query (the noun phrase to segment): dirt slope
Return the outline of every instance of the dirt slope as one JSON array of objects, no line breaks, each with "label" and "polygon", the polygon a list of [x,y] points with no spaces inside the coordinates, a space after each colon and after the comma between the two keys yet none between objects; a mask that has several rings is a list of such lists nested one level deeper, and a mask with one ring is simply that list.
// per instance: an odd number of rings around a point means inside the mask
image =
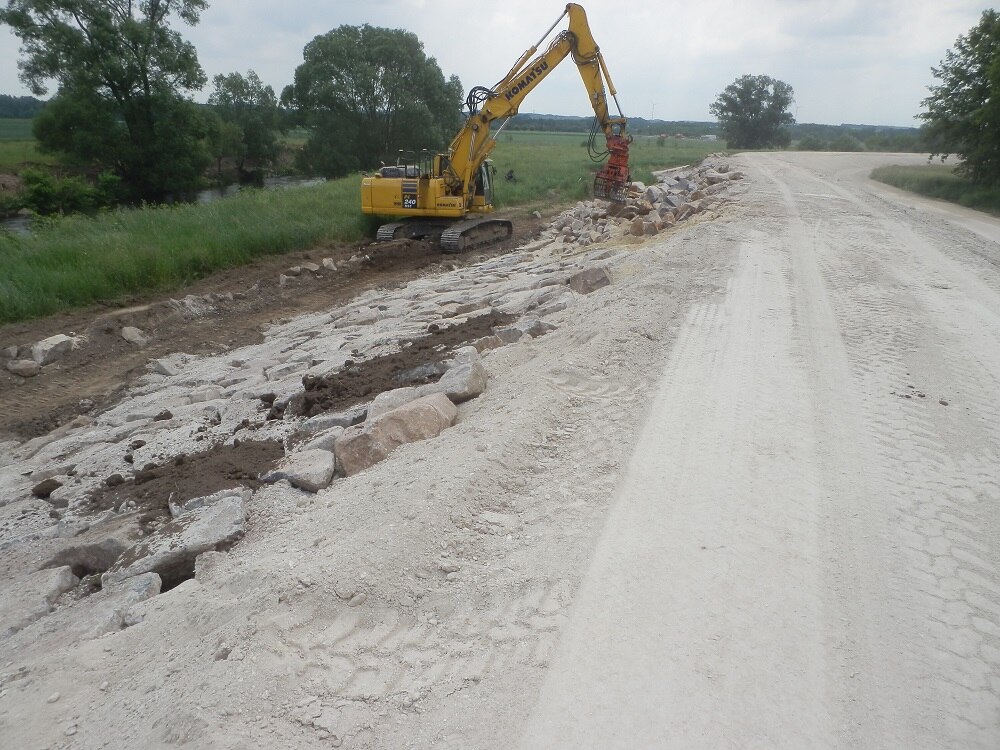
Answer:
[{"label": "dirt slope", "polygon": [[[491,381],[485,394],[461,406],[458,426],[312,496],[279,483],[254,493],[247,536],[228,553],[206,557],[196,577],[129,610],[129,627],[89,641],[58,611],[6,642],[0,685],[0,745],[15,747],[433,748],[995,748],[1000,742],[1000,408],[1000,223],[924,202],[863,180],[871,165],[923,159],[906,155],[756,154],[731,160],[746,176],[719,217],[615,248],[614,282],[548,318],[557,329],[484,356]],[[0,547],[0,573],[10,579],[17,565],[42,565],[56,541],[41,537],[30,546]],[[0,520],[8,530],[34,524],[39,503],[0,506]],[[323,318],[317,314],[260,333],[301,343]],[[142,404],[171,396],[146,382]],[[392,309],[404,292],[386,289],[383,303]],[[524,253],[503,274],[534,261]]]}]

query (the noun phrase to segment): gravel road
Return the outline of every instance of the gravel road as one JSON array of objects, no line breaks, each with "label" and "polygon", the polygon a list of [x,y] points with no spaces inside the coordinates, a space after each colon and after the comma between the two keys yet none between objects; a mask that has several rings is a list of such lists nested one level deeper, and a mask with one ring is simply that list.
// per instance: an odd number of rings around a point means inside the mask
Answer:
[{"label": "gravel road", "polygon": [[757,154],[740,160],[755,182],[742,201],[746,213],[728,229],[739,238],[736,265],[723,298],[691,306],[658,388],[521,746],[526,747],[996,748],[1000,743],[1000,409],[1000,221],[884,188],[865,179],[873,165],[919,159],[866,155]]},{"label": "gravel road", "polygon": [[[247,535],[229,551],[201,556],[194,577],[118,612],[104,591],[75,601],[69,594],[0,644],[0,746],[88,750],[107,747],[528,749],[949,748],[996,750],[1000,742],[1000,220],[873,184],[866,176],[878,164],[925,162],[917,155],[788,153],[733,156],[730,166],[745,173],[710,212],[651,238],[621,238],[602,255],[614,282],[545,317],[554,330],[483,354],[489,388],[460,407],[456,426],[312,495],[280,482],[257,490],[247,504]],[[490,284],[533,295],[544,273],[566,272],[575,258],[537,249],[422,271],[409,284],[370,291],[371,302],[304,315],[257,333],[245,348],[184,356],[185,376],[144,383],[100,420],[137,412],[176,396],[183,382],[301,348],[316,357],[350,320],[366,320],[386,338]],[[0,496],[0,594],[13,597],[71,543],[95,558],[102,548],[53,528],[44,500]],[[83,481],[101,481],[91,464],[123,471],[129,421],[104,445],[73,435],[45,447],[53,463],[78,463]],[[151,456],[221,430],[242,406],[218,400],[223,426],[177,419],[139,448]],[[1,458],[0,495],[30,487],[22,465]]]}]

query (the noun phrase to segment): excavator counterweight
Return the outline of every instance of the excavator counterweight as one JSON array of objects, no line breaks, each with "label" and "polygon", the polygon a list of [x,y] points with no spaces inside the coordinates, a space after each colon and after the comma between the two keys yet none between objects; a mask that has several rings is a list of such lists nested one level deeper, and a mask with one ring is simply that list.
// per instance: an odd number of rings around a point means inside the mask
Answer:
[{"label": "excavator counterweight", "polygon": [[[604,58],[594,40],[583,8],[572,2],[536,44],[524,52],[505,77],[492,87],[474,86],[467,98],[468,115],[465,124],[452,140],[447,153],[402,161],[362,180],[362,212],[403,218],[380,228],[377,237],[380,241],[404,238],[429,238],[439,241],[446,252],[455,252],[505,239],[513,233],[510,222],[485,216],[493,211],[494,169],[489,157],[505,124],[517,114],[520,103],[557,65],[571,55],[578,68],[596,116],[589,143],[592,159],[609,158],[594,181],[594,196],[615,202],[625,202],[630,182],[628,155],[631,139]],[[569,28],[557,34],[544,53],[536,56],[538,47],[567,15]],[[609,93],[619,113],[613,117],[609,111]],[[604,151],[597,148],[597,138],[604,136]]]}]

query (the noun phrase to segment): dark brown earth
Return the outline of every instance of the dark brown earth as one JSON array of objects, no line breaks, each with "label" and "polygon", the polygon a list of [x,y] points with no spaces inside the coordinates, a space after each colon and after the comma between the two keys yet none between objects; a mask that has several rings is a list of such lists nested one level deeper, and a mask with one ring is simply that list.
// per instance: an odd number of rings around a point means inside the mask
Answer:
[{"label": "dark brown earth", "polygon": [[[491,335],[495,327],[509,324],[514,318],[497,312],[491,312],[448,326],[432,325],[427,335],[402,342],[399,352],[356,363],[349,361],[342,370],[328,376],[303,378],[304,391],[289,402],[287,411],[292,415],[310,417],[328,411],[341,411],[355,405],[369,401],[382,392],[396,388],[437,382],[446,369],[444,363],[454,349]],[[280,417],[280,411],[272,410],[272,417]]]},{"label": "dark brown earth", "polygon": [[191,499],[212,494],[221,490],[243,486],[256,490],[262,483],[259,477],[269,472],[285,454],[280,441],[238,442],[234,446],[218,445],[202,453],[176,456],[165,463],[157,465],[150,464],[137,471],[133,478],[122,482],[115,479],[91,496],[88,509],[93,512],[100,512],[133,501],[140,516],[140,523],[147,528],[169,517],[169,502],[179,504]]},{"label": "dark brown earth", "polygon": [[[224,270],[180,289],[142,299],[131,299],[39,320],[0,327],[0,349],[13,346],[25,347],[57,333],[87,335],[87,343],[45,369],[35,378],[21,379],[0,368],[0,438],[26,439],[42,435],[84,413],[97,413],[117,402],[128,385],[145,372],[148,361],[173,353],[216,354],[261,340],[262,330],[275,323],[302,314],[345,303],[372,288],[396,288],[415,278],[447,268],[460,267],[506,253],[536,235],[545,222],[524,211],[500,213],[514,222],[515,234],[508,242],[468,254],[444,255],[433,245],[415,241],[399,241],[374,247],[367,245],[324,245],[306,251],[259,259],[250,265]],[[304,273],[282,288],[277,279],[288,267],[308,262],[320,263],[323,258],[332,258],[339,270]],[[216,298],[207,314],[191,315],[171,304],[171,299],[209,295],[235,295],[232,300]],[[128,325],[140,328],[152,341],[140,349],[121,339],[120,330]]]}]

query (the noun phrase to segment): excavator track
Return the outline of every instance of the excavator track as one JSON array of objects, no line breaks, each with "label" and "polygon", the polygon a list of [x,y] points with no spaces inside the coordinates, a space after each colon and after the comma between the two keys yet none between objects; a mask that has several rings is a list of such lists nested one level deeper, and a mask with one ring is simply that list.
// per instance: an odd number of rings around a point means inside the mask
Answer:
[{"label": "excavator track", "polygon": [[384,242],[405,239],[416,239],[425,240],[437,243],[443,231],[451,225],[447,220],[410,218],[402,221],[388,223],[379,227],[376,236],[376,242]]},{"label": "excavator track", "polygon": [[406,222],[393,222],[380,226],[377,231],[376,238],[376,242],[386,242],[406,237],[403,231]]},{"label": "excavator track", "polygon": [[511,221],[486,218],[475,218],[458,221],[441,233],[440,244],[444,253],[457,253],[504,241],[512,236],[513,229]]}]

